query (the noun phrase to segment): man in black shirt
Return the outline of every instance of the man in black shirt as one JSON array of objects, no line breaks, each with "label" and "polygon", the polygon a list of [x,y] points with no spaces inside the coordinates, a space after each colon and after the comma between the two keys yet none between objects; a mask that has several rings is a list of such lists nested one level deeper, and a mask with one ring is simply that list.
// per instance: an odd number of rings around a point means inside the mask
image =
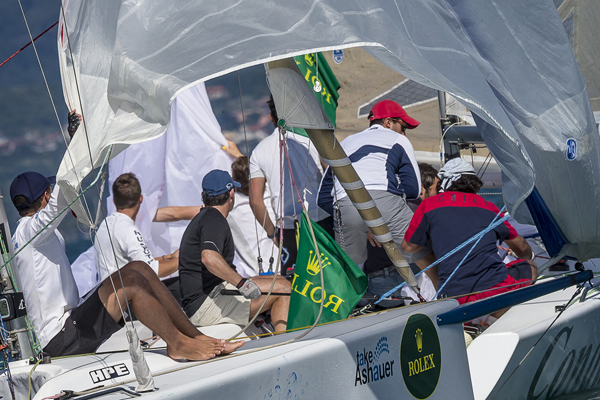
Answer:
[{"label": "man in black shirt", "polygon": [[[183,236],[180,248],[179,261],[179,274],[182,303],[185,312],[195,326],[207,326],[222,323],[232,323],[243,326],[254,316],[264,301],[261,292],[268,292],[274,278],[261,276],[247,279],[241,277],[233,264],[234,252],[233,238],[226,219],[234,204],[234,187],[240,187],[240,183],[233,181],[229,173],[219,170],[213,170],[204,177],[202,184],[203,191],[202,196],[205,207],[192,219]],[[285,331],[289,306],[289,296],[272,296],[267,301],[262,311],[271,310],[271,317],[276,331]],[[273,292],[278,293],[290,293],[292,285],[284,278],[277,275]],[[242,294],[234,296],[221,295],[221,289],[237,289]]]}]

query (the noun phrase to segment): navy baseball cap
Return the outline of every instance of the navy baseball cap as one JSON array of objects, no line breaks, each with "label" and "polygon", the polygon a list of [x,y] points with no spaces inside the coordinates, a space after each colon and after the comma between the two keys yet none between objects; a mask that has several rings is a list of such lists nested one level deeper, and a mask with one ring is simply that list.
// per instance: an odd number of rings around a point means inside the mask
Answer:
[{"label": "navy baseball cap", "polygon": [[211,197],[219,195],[227,192],[234,187],[241,187],[241,183],[234,181],[228,172],[221,170],[213,170],[204,176],[202,183],[202,187],[204,194]]},{"label": "navy baseball cap", "polygon": [[56,183],[56,179],[55,176],[50,177],[46,177],[43,175],[36,172],[29,171],[21,174],[16,177],[11,184],[10,189],[10,197],[14,204],[15,197],[21,195],[26,197],[28,201],[16,207],[19,211],[27,208],[45,192],[50,185]]}]

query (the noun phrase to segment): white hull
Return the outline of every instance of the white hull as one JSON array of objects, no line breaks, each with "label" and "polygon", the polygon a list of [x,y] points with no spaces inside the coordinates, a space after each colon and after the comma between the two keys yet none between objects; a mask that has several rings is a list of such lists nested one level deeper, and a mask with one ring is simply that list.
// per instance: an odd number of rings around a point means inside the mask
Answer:
[{"label": "white hull", "polygon": [[600,387],[600,372],[598,368],[600,361],[600,291],[590,291],[583,302],[580,303],[581,293],[557,320],[518,368],[519,364],[549,326],[558,314],[554,307],[566,304],[577,290],[574,286],[565,290],[553,293],[511,308],[508,312],[481,335],[473,341],[467,350],[475,399],[523,399],[540,400]]},{"label": "white hull", "polygon": [[[143,398],[229,399],[234,398],[255,399],[274,398],[289,399],[302,398],[361,399],[414,398],[407,388],[407,381],[412,388],[425,382],[425,390],[431,390],[430,399],[473,398],[461,325],[437,326],[436,316],[457,307],[456,301],[443,301],[422,305],[412,306],[317,327],[304,339],[280,346],[268,347],[298,337],[299,331],[247,342],[241,351],[233,355],[201,363],[179,363],[168,359],[165,350],[151,350],[144,353],[155,378],[156,391],[142,394]],[[120,385],[127,388],[136,387],[128,352],[114,353],[82,356],[53,360],[51,364],[39,365],[33,375],[36,382],[46,381],[33,398],[38,400],[56,394],[65,389],[81,391],[102,385]],[[32,367],[22,362],[11,363],[12,376],[20,382],[19,393],[27,395],[27,377]],[[415,315],[428,315],[433,332],[423,328],[422,354],[418,350],[414,326]],[[440,351],[433,365],[427,362],[430,352],[427,340],[437,341]],[[428,380],[420,382],[420,377],[439,373],[439,382]],[[106,396],[117,398],[128,397],[121,393],[114,393]],[[3,396],[10,397],[3,377]],[[371,362],[361,361],[361,356],[372,357]],[[408,320],[409,328],[405,329]]]}]

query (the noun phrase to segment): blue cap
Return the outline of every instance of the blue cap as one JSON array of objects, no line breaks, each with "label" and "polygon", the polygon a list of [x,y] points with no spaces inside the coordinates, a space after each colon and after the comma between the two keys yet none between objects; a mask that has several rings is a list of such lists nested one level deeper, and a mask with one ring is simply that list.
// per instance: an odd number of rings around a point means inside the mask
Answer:
[{"label": "blue cap", "polygon": [[43,175],[36,172],[29,171],[21,174],[16,177],[11,184],[10,189],[10,193],[11,199],[14,204],[15,197],[21,195],[26,197],[28,201],[16,207],[19,211],[27,208],[41,196],[42,196],[49,186],[55,183],[56,181],[55,177],[46,177]]},{"label": "blue cap", "polygon": [[221,170],[212,170],[203,178],[202,185],[203,193],[207,196],[213,197],[227,192],[234,187],[241,187],[241,183],[234,181],[228,172]]}]

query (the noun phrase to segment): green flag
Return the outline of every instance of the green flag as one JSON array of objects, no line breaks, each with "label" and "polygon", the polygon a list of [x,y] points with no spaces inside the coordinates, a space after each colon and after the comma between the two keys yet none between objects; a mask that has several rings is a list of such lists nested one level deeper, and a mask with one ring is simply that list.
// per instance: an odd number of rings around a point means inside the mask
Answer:
[{"label": "green flag", "polygon": [[[296,56],[294,59],[300,70],[332,124],[336,127],[336,111],[339,95],[337,90],[341,87],[334,74],[322,53],[311,53],[301,56]],[[294,132],[307,137],[305,130],[301,128],[287,127]]]},{"label": "green flag", "polygon": [[292,329],[304,327],[312,325],[318,315],[321,300],[321,296],[325,296],[323,312],[319,322],[333,321],[347,318],[367,290],[367,277],[360,269],[329,235],[317,224],[311,222],[320,253],[326,290],[322,290],[319,263],[308,224],[310,220],[303,214],[300,228],[298,254],[292,286],[287,328]]}]

